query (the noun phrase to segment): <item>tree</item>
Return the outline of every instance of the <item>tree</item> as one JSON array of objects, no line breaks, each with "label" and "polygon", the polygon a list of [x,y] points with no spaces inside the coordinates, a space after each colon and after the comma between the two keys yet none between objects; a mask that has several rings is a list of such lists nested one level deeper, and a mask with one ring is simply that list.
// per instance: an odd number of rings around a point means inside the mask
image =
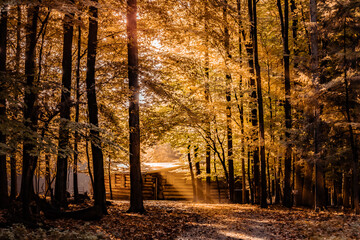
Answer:
[{"label": "tree", "polygon": [[346,43],[346,27],[347,25],[346,20],[346,16],[344,19],[344,73],[345,95],[345,102],[346,116],[348,124],[349,137],[350,145],[352,153],[352,193],[353,205],[356,214],[360,214],[359,201],[359,188],[358,165],[358,148],[356,142],[352,125],[351,126],[352,120],[350,110],[349,85],[347,75],[348,68],[347,64],[346,49],[347,44]]},{"label": "tree", "polygon": [[105,189],[104,180],[104,169],[103,154],[101,146],[100,134],[98,128],[99,124],[98,117],[98,109],[96,93],[95,72],[95,68],[97,48],[98,41],[97,37],[98,31],[98,15],[97,0],[91,0],[94,4],[89,9],[90,13],[89,22],[88,44],[87,65],[86,80],[86,84],[88,104],[88,109],[89,123],[93,126],[90,131],[91,143],[92,157],[93,161],[94,181],[94,193],[95,207],[97,207],[99,211],[97,212],[100,216],[103,214],[107,214],[106,201]]},{"label": "tree", "polygon": [[141,213],[145,211],[143,204],[141,171],[140,160],[140,130],[139,107],[139,99],[140,91],[138,75],[139,73],[138,52],[137,33],[137,22],[136,18],[137,14],[137,0],[127,0],[127,15],[128,57],[128,73],[130,94],[129,103],[129,114],[130,148],[129,152],[130,154],[130,178],[131,182],[130,201],[130,208],[127,212],[139,212]]},{"label": "tree", "polygon": [[[252,125],[255,129],[253,133],[252,132],[255,144],[258,139],[257,135],[258,133],[256,129],[258,125],[258,117],[256,105],[257,96],[256,87],[256,83],[254,77],[255,72],[254,63],[254,21],[253,2],[252,0],[248,0],[248,14],[250,26],[248,37],[248,41],[246,45],[246,49],[247,53],[249,70],[250,77],[251,95],[252,100],[251,105],[251,121]],[[251,147],[251,150],[253,158],[253,164],[254,168],[253,173],[254,183],[254,190],[252,196],[252,203],[260,203],[260,185],[259,152],[259,148],[256,144],[255,147]],[[248,185],[251,185],[250,181]]]},{"label": "tree", "polygon": [[228,186],[229,184],[230,201],[234,203],[234,173],[233,154],[233,150],[232,127],[232,123],[231,116],[232,118],[231,107],[231,75],[228,69],[228,62],[231,58],[230,49],[230,35],[228,25],[228,18],[227,14],[228,10],[228,4],[227,0],[223,0],[223,11],[224,25],[225,23],[224,30],[224,39],[225,59],[226,77],[226,100],[227,104],[226,107],[226,111],[227,143],[227,158],[229,175],[229,179]]},{"label": "tree", "polygon": [[[5,79],[1,79],[0,92],[0,120],[2,124],[5,124],[6,118],[6,100],[5,96],[6,84],[5,86],[6,78],[6,74],[7,40],[7,28],[8,8],[5,4],[5,6],[1,8],[0,30],[1,34],[0,39],[0,70],[1,78]],[[0,155],[0,208],[5,208],[8,203],[8,188],[7,177],[6,156],[6,152],[5,154],[6,149],[2,149]],[[6,136],[5,132],[0,132],[0,144],[6,145]]]},{"label": "tree", "polygon": [[[81,40],[82,34],[81,27],[79,24],[78,29],[78,38],[77,47],[78,45],[77,54],[76,76],[76,96],[75,115],[75,123],[79,123],[80,111],[80,79],[81,55]],[[78,151],[79,133],[77,129],[75,130],[74,139],[74,168],[73,177],[74,195],[75,199],[77,198],[78,194],[78,177],[77,173],[78,169]],[[78,21],[81,21],[81,17],[79,17]]]},{"label": "tree", "polygon": [[[318,38],[317,15],[317,0],[310,0],[310,16],[311,30],[310,34],[311,56],[311,68],[312,80],[316,90],[320,87],[318,86],[319,82],[319,66],[318,43]],[[315,162],[315,209],[323,208],[325,204],[324,199],[325,189],[324,191],[323,170],[322,172],[323,167],[321,162],[317,159]],[[314,119],[315,123],[314,136],[314,151],[317,156],[318,159],[319,156],[319,117],[320,113],[319,104],[317,103],[314,107]]]},{"label": "tree", "polygon": [[259,122],[259,129],[260,137],[259,141],[260,149],[260,167],[261,171],[260,190],[261,188],[260,195],[260,204],[263,208],[267,207],[267,198],[266,175],[266,171],[265,148],[265,140],[264,117],[263,103],[262,90],[260,70],[260,67],[258,53],[257,26],[257,7],[256,9],[257,1],[253,0],[253,9],[254,27],[253,38],[254,58],[254,62],[256,75],[257,97],[258,102]]},{"label": "tree", "polygon": [[33,137],[34,133],[36,138],[36,133],[38,122],[38,115],[36,103],[38,97],[37,88],[35,80],[35,72],[36,68],[35,64],[36,54],[37,30],[39,11],[39,6],[35,4],[28,5],[27,13],[26,36],[25,63],[25,71],[26,79],[24,101],[25,104],[24,109],[24,124],[27,129],[23,142],[23,155],[22,176],[21,189],[20,193],[22,200],[23,216],[26,220],[30,217],[29,204],[33,194],[33,178],[38,158],[35,151],[36,149],[36,144],[34,141]]},{"label": "tree", "polygon": [[285,125],[287,130],[285,134],[286,140],[285,161],[284,178],[284,194],[283,205],[287,207],[291,207],[292,205],[291,185],[290,181],[291,177],[291,161],[292,151],[290,141],[290,133],[292,124],[291,113],[291,106],[290,101],[291,95],[290,72],[290,61],[289,38],[289,0],[284,0],[284,15],[282,10],[281,1],[277,0],[277,4],[279,12],[280,21],[283,44],[283,55],[285,82],[285,107],[284,105],[285,113]]},{"label": "tree", "polygon": [[60,101],[60,115],[59,138],[59,145],[57,164],[57,170],[55,186],[55,199],[61,203],[62,205],[66,205],[67,199],[66,195],[67,177],[68,159],[69,137],[69,133],[68,122],[70,121],[71,99],[71,91],[72,69],[72,53],[73,31],[73,27],[74,13],[66,13],[64,17],[63,30],[64,28],[63,43],[63,54],[62,67],[63,71],[62,76],[61,103]]}]

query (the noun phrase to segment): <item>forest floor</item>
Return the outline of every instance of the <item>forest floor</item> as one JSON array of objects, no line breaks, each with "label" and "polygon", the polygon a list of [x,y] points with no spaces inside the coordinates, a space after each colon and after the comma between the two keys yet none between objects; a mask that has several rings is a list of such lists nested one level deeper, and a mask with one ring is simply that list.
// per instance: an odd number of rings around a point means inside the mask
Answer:
[{"label": "forest floor", "polygon": [[[179,239],[249,239],[253,240],[260,239],[360,239],[360,217],[340,211],[330,210],[317,213],[308,209],[294,208],[290,210],[277,206],[271,206],[267,209],[262,209],[256,206],[233,204],[210,204],[168,201],[145,201],[145,207],[147,211],[145,214],[139,214],[125,213],[129,206],[128,201],[112,201],[113,205],[108,208],[110,214],[97,221],[87,221],[65,219],[59,220],[43,220],[44,228],[28,229],[22,225],[16,224],[9,228],[0,228],[0,239]],[[4,220],[3,216],[4,212],[0,212],[0,223]]]}]

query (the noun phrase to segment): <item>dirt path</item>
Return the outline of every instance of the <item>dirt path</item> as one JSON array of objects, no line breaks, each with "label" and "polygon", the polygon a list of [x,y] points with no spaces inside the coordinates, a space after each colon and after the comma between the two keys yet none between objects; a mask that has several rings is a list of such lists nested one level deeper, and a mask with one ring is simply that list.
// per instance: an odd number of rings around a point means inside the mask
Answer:
[{"label": "dirt path", "polygon": [[272,207],[266,210],[256,207],[248,205],[235,205],[223,204],[219,205],[195,204],[188,209],[193,212],[197,212],[201,217],[200,221],[194,224],[187,232],[184,232],[176,238],[180,240],[189,239],[247,239],[251,240],[266,239],[360,239],[360,218],[352,215],[345,215],[341,213],[329,212],[316,213],[306,209],[297,209],[289,210],[279,207]]},{"label": "dirt path", "polygon": [[[129,206],[129,201],[113,201],[113,205],[109,207],[109,215],[105,216],[100,220],[88,222],[79,220],[64,219],[54,220],[43,220],[44,228],[36,229],[27,229],[23,226],[15,225],[8,228],[0,228],[0,239],[113,239],[138,240],[159,239],[163,240],[208,239],[242,239],[246,240],[275,239],[360,239],[360,217],[335,211],[318,213],[305,209],[294,209],[290,210],[280,207],[271,206],[267,209],[261,209],[256,206],[232,204],[196,204],[188,202],[158,201],[145,201],[146,214],[125,213]],[[1,216],[5,213],[0,211],[0,223],[4,220]]]}]

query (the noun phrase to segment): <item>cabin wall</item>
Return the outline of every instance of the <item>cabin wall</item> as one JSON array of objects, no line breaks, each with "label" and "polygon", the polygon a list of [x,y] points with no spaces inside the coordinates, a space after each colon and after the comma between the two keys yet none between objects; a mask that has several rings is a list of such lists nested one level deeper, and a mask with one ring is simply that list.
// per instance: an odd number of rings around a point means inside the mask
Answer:
[{"label": "cabin wall", "polygon": [[[191,180],[185,173],[167,172],[161,172],[159,173],[143,174],[143,195],[145,200],[182,200],[193,201],[193,192]],[[113,197],[113,199],[124,200],[129,200],[130,196],[130,175],[128,174],[116,173],[111,175],[111,182]],[[226,184],[220,183],[220,190],[218,189],[216,181],[211,183],[211,196],[212,202],[227,202],[227,191]],[[110,199],[109,177],[105,175],[105,185],[107,198]]]}]

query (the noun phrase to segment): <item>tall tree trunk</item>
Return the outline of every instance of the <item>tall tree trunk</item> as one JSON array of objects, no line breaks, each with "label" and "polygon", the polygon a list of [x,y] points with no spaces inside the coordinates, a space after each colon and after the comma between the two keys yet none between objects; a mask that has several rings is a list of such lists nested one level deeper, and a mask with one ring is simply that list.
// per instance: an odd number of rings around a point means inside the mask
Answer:
[{"label": "tall tree trunk", "polygon": [[247,174],[249,186],[251,199],[251,204],[254,204],[255,202],[255,196],[254,192],[253,185],[251,177],[251,161],[250,156],[251,158],[251,153],[252,152],[248,151],[248,156],[247,167],[248,169]]},{"label": "tall tree trunk", "polygon": [[109,183],[110,199],[113,200],[112,184],[111,179],[111,160],[109,156],[108,163],[108,174],[109,180],[108,178]]},{"label": "tall tree trunk", "polygon": [[[7,68],[6,70],[7,36],[7,28],[8,12],[8,8],[6,5],[1,9],[0,30],[1,33],[0,38],[0,70],[1,78],[6,78],[6,74]],[[1,154],[0,157],[0,208],[5,208],[8,204],[8,188],[7,175],[6,158],[6,154]],[[2,121],[6,121],[6,98],[4,92],[6,89],[5,83],[6,81],[5,79],[1,79],[0,92],[0,117]],[[0,132],[0,143],[6,146],[6,135],[4,132]],[[4,124],[4,122],[1,123]]]},{"label": "tall tree trunk", "polygon": [[290,62],[289,39],[289,4],[288,0],[284,0],[284,16],[282,10],[281,1],[277,0],[277,4],[279,12],[283,45],[283,53],[284,69],[285,77],[284,81],[285,85],[285,104],[284,108],[285,112],[285,122],[286,130],[285,134],[286,140],[285,161],[284,178],[284,194],[283,205],[286,207],[292,207],[291,180],[291,162],[292,150],[290,142],[290,133],[292,125],[291,112],[291,106],[290,102],[291,94],[290,71]]},{"label": "tall tree trunk", "polygon": [[[20,72],[20,67],[21,47],[21,38],[22,18],[22,14],[20,5],[19,4],[16,8],[17,12],[17,17],[16,38],[16,46],[15,67],[16,75],[18,76]],[[17,194],[17,174],[16,159],[17,143],[13,143],[15,144],[12,154],[10,158],[11,176],[11,190],[10,197],[13,201],[16,198]],[[15,95],[15,99],[18,100],[17,95]]]},{"label": "tall tree trunk", "polygon": [[270,152],[267,153],[266,165],[267,167],[266,166],[267,174],[267,194],[270,201],[270,204],[272,204],[272,199],[271,188],[270,171],[270,167],[269,163],[270,157]]},{"label": "tall tree trunk", "polygon": [[[241,92],[240,97],[240,105],[238,105],[240,115],[241,133],[241,154],[242,176],[242,203],[247,203],[246,194],[246,179],[245,160],[244,156],[245,152],[245,142],[244,121],[244,115],[243,90],[243,78],[244,77],[240,76],[240,80],[239,87]],[[244,32],[242,24],[241,11],[241,0],[237,0],[237,7],[238,29],[238,36],[239,52],[240,62],[240,66],[241,68],[243,63],[242,60],[242,36]]]},{"label": "tall tree trunk", "polygon": [[347,77],[347,69],[346,46],[346,17],[344,20],[344,73],[345,95],[346,101],[345,105],[346,111],[346,116],[348,124],[349,134],[349,139],[352,152],[352,200],[353,206],[351,206],[355,209],[355,213],[358,214],[360,213],[359,204],[359,188],[358,165],[358,151],[353,129],[351,124],[352,122],[350,112],[349,85]]},{"label": "tall tree trunk", "polygon": [[228,62],[231,58],[230,49],[230,35],[228,25],[227,15],[228,9],[228,4],[227,0],[223,0],[223,4],[224,4],[223,8],[224,28],[224,40],[225,56],[226,78],[226,99],[227,103],[226,108],[226,116],[227,122],[226,120],[227,132],[227,153],[229,177],[229,183],[228,181],[230,200],[232,202],[234,202],[234,176],[233,153],[232,129],[231,108],[231,75],[228,68]]},{"label": "tall tree trunk", "polygon": [[139,72],[138,55],[137,30],[137,22],[136,18],[137,12],[137,0],[127,0],[127,25],[128,47],[128,68],[129,88],[131,93],[130,100],[129,111],[130,146],[130,178],[131,182],[130,201],[130,208],[127,212],[144,212],[142,189],[142,183],[140,159],[140,134],[139,103],[139,95],[140,89],[138,76]]},{"label": "tall tree trunk", "polygon": [[50,155],[48,152],[45,156],[45,188],[46,194],[44,195],[47,195],[50,190],[50,196],[52,196],[51,181],[50,163]]},{"label": "tall tree trunk", "polygon": [[349,199],[350,201],[349,196],[350,198],[349,189],[350,191],[349,182],[349,177],[344,171],[343,175],[342,190],[343,205],[345,208],[349,207]]},{"label": "tall tree trunk", "polygon": [[[270,138],[271,146],[274,142],[274,137],[273,124],[274,126],[273,119],[273,111],[271,87],[270,68],[270,64],[268,60],[267,62],[267,66],[268,84],[268,95],[269,103],[270,119],[269,128],[270,134]],[[270,192],[269,196],[270,200],[270,204],[272,204],[272,197],[274,196],[275,188],[275,179],[272,182],[271,179],[270,171],[268,174],[269,184],[268,188],[270,189],[270,182],[272,183]],[[272,169],[275,177],[275,161],[274,159]],[[268,170],[270,167],[268,162],[268,164]]]},{"label": "tall tree trunk", "polygon": [[71,101],[71,91],[72,69],[72,54],[73,32],[73,27],[74,13],[68,13],[64,15],[63,32],[63,52],[62,67],[63,71],[62,76],[62,88],[61,92],[60,113],[59,140],[58,147],[57,170],[55,185],[55,198],[61,205],[66,206],[67,204],[67,198],[66,194],[67,186],[67,177],[68,159],[69,137],[69,133],[68,122],[70,121]]},{"label": "tall tree trunk", "polygon": [[[253,4],[253,0],[248,0],[248,12],[250,24],[249,39],[248,43],[246,44],[246,48],[248,56],[248,61],[250,77],[250,86],[252,91],[251,94],[252,101],[251,102],[251,122],[254,130],[252,134],[253,139],[256,144],[258,141],[258,129],[257,131],[258,123],[258,110],[256,106],[257,99],[257,95],[256,82],[254,77],[255,73],[254,64],[254,42],[255,32]],[[257,143],[252,149],[254,174],[253,172],[254,182],[254,203],[259,204],[260,202],[260,172],[259,151],[259,147]]]},{"label": "tall tree trunk", "polygon": [[[98,39],[97,41],[98,25],[98,10],[96,6],[91,6],[90,9],[89,27],[88,44],[87,67],[86,77],[87,95],[88,101],[89,123],[97,127],[99,126],[98,121],[98,110],[96,94],[95,73],[96,54]],[[107,214],[106,203],[105,187],[104,180],[104,168],[103,155],[101,145],[100,134],[97,129],[90,129],[91,144],[92,156],[93,160],[94,180],[94,192],[95,206],[102,210],[101,214]],[[91,0],[95,3],[97,3],[97,0]]]},{"label": "tall tree trunk", "polygon": [[91,165],[89,150],[89,143],[88,145],[89,140],[87,138],[86,140],[85,147],[87,162],[88,173],[90,178],[91,184],[91,186],[94,192],[94,180],[92,172]]},{"label": "tall tree trunk", "polygon": [[260,205],[263,209],[267,207],[267,194],[266,173],[266,169],[265,146],[265,139],[264,120],[263,99],[262,94],[262,90],[260,70],[260,66],[258,56],[258,52],[257,29],[257,10],[256,6],[257,4],[257,0],[253,0],[253,7],[254,29],[253,45],[254,47],[254,60],[256,75],[257,96],[258,102],[259,122],[260,142],[259,140],[260,150],[260,167],[261,171],[260,190],[261,188],[260,195]]},{"label": "tall tree trunk", "polygon": [[204,197],[203,194],[203,186],[201,176],[200,178],[201,173],[200,162],[198,158],[198,146],[195,146],[194,151],[195,166],[196,174],[196,187],[197,197],[197,201],[202,201]]},{"label": "tall tree trunk", "polygon": [[[319,159],[319,132],[320,110],[318,102],[314,107],[314,115],[315,121],[314,119],[315,124],[314,131],[314,152],[316,156],[317,160],[315,162],[315,210],[323,208],[325,204],[324,199],[325,192],[324,188],[323,173],[323,163]],[[312,80],[315,87],[318,92],[319,69],[318,42],[317,14],[317,0],[310,0],[310,22],[311,30],[310,34],[311,56],[311,66]]]},{"label": "tall tree trunk", "polygon": [[[78,47],[77,56],[76,77],[76,97],[75,104],[76,102],[75,109],[75,123],[79,123],[80,105],[80,78],[81,56],[81,38],[82,34],[81,27],[79,24],[78,29],[78,41],[77,43]],[[78,150],[79,134],[76,128],[74,136],[74,165],[73,178],[74,194],[75,200],[79,194],[78,189]],[[81,19],[79,16],[78,20],[81,21]]]},{"label": "tall tree trunk", "polygon": [[[206,172],[206,186],[205,193],[206,201],[209,202],[211,201],[211,148],[210,144],[211,136],[211,123],[209,119],[206,123],[207,124],[206,129],[207,144],[206,145],[206,160],[205,164]],[[205,43],[206,50],[205,51],[205,75],[206,79],[205,88],[205,101],[210,104],[210,84],[209,86],[210,79],[209,46],[208,25],[208,7],[206,2],[205,4],[205,32],[206,36]]]},{"label": "tall tree trunk", "polygon": [[[24,110],[24,125],[29,129],[27,130],[34,133],[37,131],[38,119],[38,115],[37,108],[35,104],[37,100],[38,94],[36,89],[35,76],[35,67],[37,34],[37,30],[39,10],[39,6],[35,5],[30,5],[27,10],[26,38],[25,61],[25,72],[26,78],[24,102],[25,105]],[[22,199],[23,216],[26,220],[30,217],[29,204],[33,193],[33,179],[34,173],[37,163],[38,157],[32,154],[33,151],[37,149],[33,139],[25,136],[23,142],[23,156],[22,177],[20,194]]]},{"label": "tall tree trunk", "polygon": [[192,163],[191,156],[191,145],[188,145],[188,151],[187,155],[188,159],[189,168],[191,176],[192,187],[193,193],[193,200],[195,203],[197,199],[197,195],[195,179]]}]

